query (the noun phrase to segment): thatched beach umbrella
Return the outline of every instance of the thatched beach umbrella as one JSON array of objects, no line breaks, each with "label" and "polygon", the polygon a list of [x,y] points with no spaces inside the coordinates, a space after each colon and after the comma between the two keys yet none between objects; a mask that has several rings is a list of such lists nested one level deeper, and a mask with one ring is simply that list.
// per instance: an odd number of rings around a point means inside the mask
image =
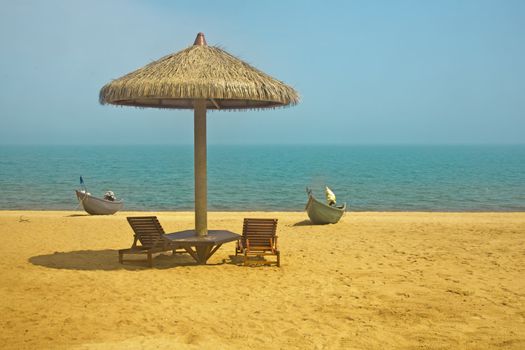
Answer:
[{"label": "thatched beach umbrella", "polygon": [[221,49],[207,45],[203,34],[199,33],[193,45],[177,53],[168,55],[120,78],[114,80],[103,87],[100,92],[100,103],[141,107],[184,109],[194,109],[194,147],[195,183],[195,230],[198,236],[207,235],[207,191],[206,168],[206,109],[225,110],[233,110],[274,108],[298,103],[299,97],[294,89],[258,70]]}]

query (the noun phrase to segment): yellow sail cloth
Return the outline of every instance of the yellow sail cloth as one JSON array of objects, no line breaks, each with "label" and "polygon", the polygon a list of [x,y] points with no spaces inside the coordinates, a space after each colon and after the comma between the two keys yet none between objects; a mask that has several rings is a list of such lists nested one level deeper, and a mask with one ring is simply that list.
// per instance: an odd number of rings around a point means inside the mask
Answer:
[{"label": "yellow sail cloth", "polygon": [[326,187],[325,188],[326,199],[329,205],[335,205],[336,203],[336,197],[332,190],[330,188]]}]

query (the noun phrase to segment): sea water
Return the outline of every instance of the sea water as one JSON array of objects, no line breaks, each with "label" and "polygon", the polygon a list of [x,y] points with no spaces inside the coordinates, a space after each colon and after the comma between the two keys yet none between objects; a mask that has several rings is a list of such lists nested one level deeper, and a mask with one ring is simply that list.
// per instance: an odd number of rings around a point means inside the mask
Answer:
[{"label": "sea water", "polygon": [[[350,211],[525,211],[525,145],[505,146],[380,146],[318,145],[284,146],[280,145],[236,146],[209,145],[208,150],[208,210],[245,211],[303,211],[306,201],[305,187],[312,188],[317,196],[324,201],[324,186],[328,186],[336,193],[338,203],[346,202]],[[168,210],[192,210],[194,205],[193,160],[193,147],[176,145],[138,146],[0,146],[0,209],[73,210],[78,206],[74,191],[79,185],[79,176],[83,175],[88,191],[101,197],[109,189],[125,200],[125,210],[161,211]]]}]

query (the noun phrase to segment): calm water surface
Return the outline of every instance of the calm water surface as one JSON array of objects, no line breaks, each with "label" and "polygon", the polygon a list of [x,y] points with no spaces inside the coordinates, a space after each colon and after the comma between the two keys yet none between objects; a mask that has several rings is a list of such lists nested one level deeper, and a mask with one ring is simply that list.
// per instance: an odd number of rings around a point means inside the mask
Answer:
[{"label": "calm water surface", "polygon": [[[345,200],[352,211],[525,211],[525,146],[208,146],[208,204],[210,210],[267,210],[302,211],[306,202],[305,186],[310,186],[319,197],[324,197],[323,189],[326,184],[333,189],[339,202]],[[79,175],[83,176],[89,191],[95,195],[101,195],[107,190],[111,190],[124,199],[126,210],[193,210],[193,146],[0,146],[0,209],[75,209],[78,205],[73,191],[78,187]]]}]

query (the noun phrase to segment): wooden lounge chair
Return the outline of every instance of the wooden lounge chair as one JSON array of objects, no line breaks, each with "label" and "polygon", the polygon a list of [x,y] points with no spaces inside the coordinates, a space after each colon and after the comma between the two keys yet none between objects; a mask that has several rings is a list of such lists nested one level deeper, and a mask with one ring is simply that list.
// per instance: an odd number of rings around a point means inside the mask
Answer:
[{"label": "wooden lounge chair", "polygon": [[[156,216],[147,216],[143,217],[127,217],[127,220],[134,232],[134,241],[131,248],[119,250],[119,262],[124,263],[123,254],[146,254],[147,256],[148,266],[153,267],[152,258],[152,254],[167,251],[173,251],[173,254],[180,253],[176,250],[182,247],[175,245],[168,239],[164,237],[165,233],[161,225]],[[140,245],[136,244],[140,242]]]},{"label": "wooden lounge chair", "polygon": [[[277,239],[276,232],[278,219],[257,219],[245,218],[244,220],[242,236],[237,243],[235,255],[242,253],[244,256],[244,265],[248,264],[250,260],[255,261],[255,259],[249,259],[255,257],[259,258],[265,256],[276,256],[276,261],[277,266],[280,266],[280,252],[277,248]],[[268,264],[274,263],[274,261],[256,260],[257,263]]]}]

